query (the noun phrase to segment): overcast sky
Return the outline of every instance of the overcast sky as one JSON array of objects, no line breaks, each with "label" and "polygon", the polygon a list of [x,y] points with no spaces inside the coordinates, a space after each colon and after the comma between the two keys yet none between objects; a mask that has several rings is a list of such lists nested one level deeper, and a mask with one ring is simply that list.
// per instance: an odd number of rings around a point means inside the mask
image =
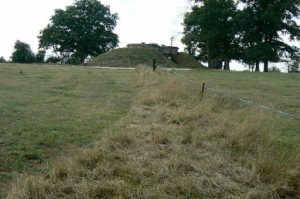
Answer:
[{"label": "overcast sky", "polygon": [[[170,38],[175,35],[176,39],[174,44],[183,50],[184,46],[180,41],[182,36],[183,29],[182,25],[184,14],[188,9],[189,0],[100,0],[104,5],[110,5],[112,12],[118,13],[119,17],[118,24],[115,31],[119,36],[120,43],[120,47],[124,47],[129,43],[138,43],[143,42],[170,45]],[[4,56],[7,60],[11,56],[15,41],[19,40],[30,44],[32,50],[36,53],[38,49],[38,41],[37,37],[40,31],[47,26],[55,9],[65,9],[65,7],[74,3],[74,0],[0,0],[0,56]],[[243,70],[244,66],[233,61],[231,65],[232,69]],[[300,46],[299,41],[295,45]]]},{"label": "overcast sky", "polygon": [[[112,12],[118,13],[119,17],[118,24],[115,31],[119,36],[121,48],[129,43],[133,43],[148,42],[169,45],[171,36],[176,34],[177,38],[174,44],[184,49],[180,41],[181,37],[178,33],[182,32],[182,24],[183,16],[187,9],[188,5],[188,0],[104,0],[100,0],[103,4],[110,5]],[[65,9],[66,6],[73,4],[74,0],[0,0],[0,23],[1,27],[0,36],[0,56],[4,56],[7,60],[11,56],[15,41],[19,40],[30,44],[33,51],[37,53],[38,41],[37,37],[39,33],[49,22],[51,17],[54,13],[54,9]]]}]

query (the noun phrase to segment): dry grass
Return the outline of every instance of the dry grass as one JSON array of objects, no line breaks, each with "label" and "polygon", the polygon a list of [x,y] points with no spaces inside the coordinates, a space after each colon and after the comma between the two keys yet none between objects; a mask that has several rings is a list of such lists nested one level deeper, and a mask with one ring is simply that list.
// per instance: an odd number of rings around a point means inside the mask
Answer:
[{"label": "dry grass", "polygon": [[52,168],[47,175],[35,176],[19,176],[12,185],[7,198],[96,198],[261,198],[298,198],[300,193],[299,186],[299,148],[290,149],[280,145],[274,137],[274,129],[265,122],[266,114],[243,107],[228,108],[234,103],[228,99],[222,99],[217,96],[207,96],[202,102],[199,97],[199,93],[176,79],[169,77],[162,81],[161,74],[153,73],[147,78],[136,82],[141,83],[141,90],[127,117],[110,133],[91,148],[79,151],[72,157],[54,162]]}]

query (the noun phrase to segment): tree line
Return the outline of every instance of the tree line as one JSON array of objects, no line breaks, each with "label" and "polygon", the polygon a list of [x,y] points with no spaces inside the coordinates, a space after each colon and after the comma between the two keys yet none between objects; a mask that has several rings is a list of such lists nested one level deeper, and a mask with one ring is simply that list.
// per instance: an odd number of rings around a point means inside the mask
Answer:
[{"label": "tree line", "polygon": [[299,67],[299,50],[296,46],[292,46],[281,38],[288,37],[292,42],[300,39],[300,29],[297,23],[300,13],[300,0],[241,0],[237,1],[231,0],[192,0],[193,5],[190,12],[186,13],[184,20],[184,36],[182,41],[186,46],[186,50],[200,60],[208,63],[208,68],[215,68],[219,69],[230,70],[230,60],[236,60],[255,67],[255,71],[259,71],[260,63],[264,64],[264,72],[269,72],[269,62],[286,62],[290,60],[298,61]]},{"label": "tree line", "polygon": [[[50,22],[40,33],[38,37],[39,41],[39,52],[35,55],[28,44],[17,40],[14,46],[14,51],[11,57],[11,62],[18,63],[23,63],[44,62],[46,51],[50,50],[56,54],[50,57],[46,60],[48,62],[74,64],[82,64],[87,58],[92,58],[113,48],[117,47],[119,41],[117,36],[113,31],[117,24],[118,15],[110,12],[110,7],[102,4],[99,0],[76,0],[71,6],[67,6],[65,10],[61,9],[56,9],[55,14],[51,17]],[[0,62],[6,62],[6,60],[1,56]]]},{"label": "tree line", "polygon": [[[252,67],[255,71],[259,71],[260,64],[263,63],[265,72],[269,72],[269,62],[280,62],[292,60],[289,71],[298,70],[299,64],[299,49],[295,46],[291,45],[281,38],[287,37],[292,41],[299,41],[300,35],[300,28],[296,21],[300,15],[300,0],[190,0],[192,4],[191,10],[185,14],[184,21],[184,35],[182,41],[186,46],[186,51],[201,61],[208,62],[208,67],[218,69],[230,70],[230,61],[235,60],[240,61]],[[51,17],[50,22],[40,33],[38,37],[39,41],[39,52],[35,55],[30,48],[29,44],[19,41],[15,42],[14,51],[11,57],[12,62],[21,63],[44,62],[47,49],[57,54],[48,58],[47,62],[57,63],[80,64],[87,60],[118,46],[118,36],[113,31],[117,24],[118,15],[115,13],[111,13],[109,6],[103,5],[99,0],[75,0],[74,4],[67,6],[65,10],[59,9],[55,10],[55,14]],[[0,62],[7,61],[2,57],[0,57]]]}]

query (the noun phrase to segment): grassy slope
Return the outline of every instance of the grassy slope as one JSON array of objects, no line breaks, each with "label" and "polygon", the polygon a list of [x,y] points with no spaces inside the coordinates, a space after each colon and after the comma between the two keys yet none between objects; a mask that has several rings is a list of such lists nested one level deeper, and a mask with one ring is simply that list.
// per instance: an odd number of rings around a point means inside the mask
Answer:
[{"label": "grassy slope", "polygon": [[[201,88],[202,82],[206,82],[206,86],[224,91],[230,96],[237,98],[252,100],[260,104],[271,106],[282,111],[288,112],[292,114],[300,115],[300,75],[298,74],[263,73],[243,73],[207,71],[200,71],[198,72],[188,71],[186,72],[180,72],[183,76],[196,81],[198,84],[200,90]],[[270,118],[270,125],[274,126],[279,129],[278,133],[283,135],[282,139],[286,139],[290,135],[292,139],[287,139],[288,143],[292,142],[300,143],[300,130],[298,122],[281,116],[267,111]],[[250,106],[255,110],[260,111],[256,106]]]},{"label": "grassy slope", "polygon": [[204,71],[198,72],[190,71],[185,72],[181,72],[181,74],[188,78],[196,81],[200,83],[205,82],[208,87],[214,88],[221,89],[225,91],[229,94],[235,95],[235,96],[255,101],[262,104],[270,105],[278,109],[280,109],[296,114],[300,115],[300,75],[298,74],[265,73],[229,72]]},{"label": "grassy slope", "polygon": [[203,67],[198,61],[191,56],[185,53],[179,53],[175,58],[174,62],[170,61],[166,57],[156,50],[144,48],[118,48],[120,49],[115,49],[101,55],[95,58],[86,64],[89,66],[93,66],[116,67],[132,67],[140,65],[145,65],[152,66],[152,60],[156,58],[158,66],[166,67],[189,68],[199,68]]},{"label": "grassy slope", "polygon": [[101,55],[95,58],[86,65],[91,66],[95,66],[116,67],[133,67],[139,65],[148,65],[152,66],[152,63],[153,59],[157,59],[157,65],[167,67],[175,67],[176,65],[165,57],[159,52],[155,50],[151,49],[143,48],[118,48],[120,49],[115,49]]},{"label": "grassy slope", "polygon": [[93,70],[78,68],[65,67],[1,64],[0,69],[0,180],[0,197],[3,184],[10,180],[13,172],[35,171],[41,169],[48,159],[54,157],[63,152],[70,151],[79,146],[86,146],[96,138],[99,137],[104,129],[112,125],[126,114],[131,102],[131,98],[134,94],[135,90],[129,83],[133,74],[129,71],[117,71]]},{"label": "grassy slope", "polygon": [[[93,198],[131,197],[136,198],[272,198],[297,198],[300,193],[300,162],[299,120],[292,120],[248,106],[242,105],[234,99],[207,93],[201,102],[200,97],[199,85],[182,83],[181,79],[169,74],[150,73],[146,78],[140,78],[139,84],[142,88],[141,92],[136,96],[135,101],[127,117],[103,139],[95,143],[94,147],[80,152],[75,156],[62,161],[54,162],[52,168],[47,175],[35,176],[26,176],[16,181],[13,185],[8,198],[42,198],[46,197]],[[239,78],[237,73],[202,73],[194,72],[186,75],[215,83],[215,87],[228,84],[233,88]],[[244,80],[251,77],[263,79],[262,85],[267,87],[280,82],[280,78],[287,78],[283,75],[270,75],[266,77],[252,74],[241,74]],[[263,102],[269,102],[259,87],[255,89],[245,82],[244,87],[236,86],[234,91],[247,94],[249,88],[256,92],[255,99],[259,99]],[[277,135],[287,132],[281,127],[288,124],[294,133],[281,137]],[[286,92],[293,97],[294,92]],[[293,82],[298,83],[297,77]],[[275,77],[271,82],[270,77]],[[278,93],[273,95],[282,96]]]},{"label": "grassy slope", "polygon": [[190,68],[204,68],[204,66],[200,63],[192,56],[182,52],[180,52],[175,58],[175,60],[174,60],[176,64],[178,64],[179,67]]}]

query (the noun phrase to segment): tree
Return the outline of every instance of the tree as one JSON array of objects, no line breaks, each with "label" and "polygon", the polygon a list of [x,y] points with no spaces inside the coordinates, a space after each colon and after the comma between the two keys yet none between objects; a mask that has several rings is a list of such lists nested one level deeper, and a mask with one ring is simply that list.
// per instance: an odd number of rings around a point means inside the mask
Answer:
[{"label": "tree", "polygon": [[74,4],[68,7],[64,10],[58,9],[52,17],[50,21],[51,21],[45,29],[40,32],[39,39],[40,41],[39,46],[43,49],[53,49],[53,51],[61,55],[65,62],[76,64],[83,63],[87,57],[94,57],[111,49],[116,47],[118,43],[118,37],[113,31],[117,23],[118,16],[110,12],[109,6],[105,6],[96,0],[76,0]]},{"label": "tree", "polygon": [[182,41],[187,47],[185,48],[190,54],[195,55],[200,59],[208,62],[208,66],[211,68],[221,67],[218,63],[223,61],[225,62],[224,69],[229,70],[229,66],[230,60],[235,58],[238,54],[237,50],[238,48],[238,44],[236,34],[235,18],[236,12],[236,6],[233,0],[195,0],[191,11],[185,15],[184,24],[184,37]]},{"label": "tree", "polygon": [[46,51],[42,50],[38,50],[40,51],[36,54],[36,62],[39,63],[44,63],[45,59]]},{"label": "tree", "polygon": [[276,67],[277,66],[273,66],[268,70],[271,72],[279,72],[280,73],[281,72],[280,68]]},{"label": "tree", "polygon": [[35,57],[34,54],[31,49],[29,44],[25,43],[26,42],[22,42],[18,40],[17,40],[14,46],[14,51],[11,57],[13,63],[33,63],[35,61]]},{"label": "tree", "polygon": [[253,66],[255,65],[255,71],[258,72],[260,71],[259,66],[263,52],[260,47],[261,45],[261,37],[255,22],[254,15],[252,11],[248,6],[244,10],[240,11],[238,11],[237,16],[237,20],[241,44],[241,54],[240,59],[246,64]]},{"label": "tree", "polygon": [[256,62],[256,70],[259,70],[259,63],[261,60],[264,64],[264,72],[268,72],[268,62],[278,62],[294,55],[298,50],[295,46],[291,46],[283,41],[281,35],[288,35],[292,41],[300,37],[300,29],[296,22],[296,18],[298,18],[300,13],[300,0],[242,0],[246,5],[246,7],[242,13],[245,26],[242,28],[244,52],[244,61],[252,61]]},{"label": "tree", "polygon": [[288,72],[292,73],[293,72],[300,72],[300,56],[295,56],[288,65]]},{"label": "tree", "polygon": [[50,56],[46,61],[46,63],[51,63],[56,64],[57,63],[61,63],[61,58],[59,57],[54,56]]},{"label": "tree", "polygon": [[6,63],[6,61],[4,57],[2,55],[0,58],[0,63]]}]

